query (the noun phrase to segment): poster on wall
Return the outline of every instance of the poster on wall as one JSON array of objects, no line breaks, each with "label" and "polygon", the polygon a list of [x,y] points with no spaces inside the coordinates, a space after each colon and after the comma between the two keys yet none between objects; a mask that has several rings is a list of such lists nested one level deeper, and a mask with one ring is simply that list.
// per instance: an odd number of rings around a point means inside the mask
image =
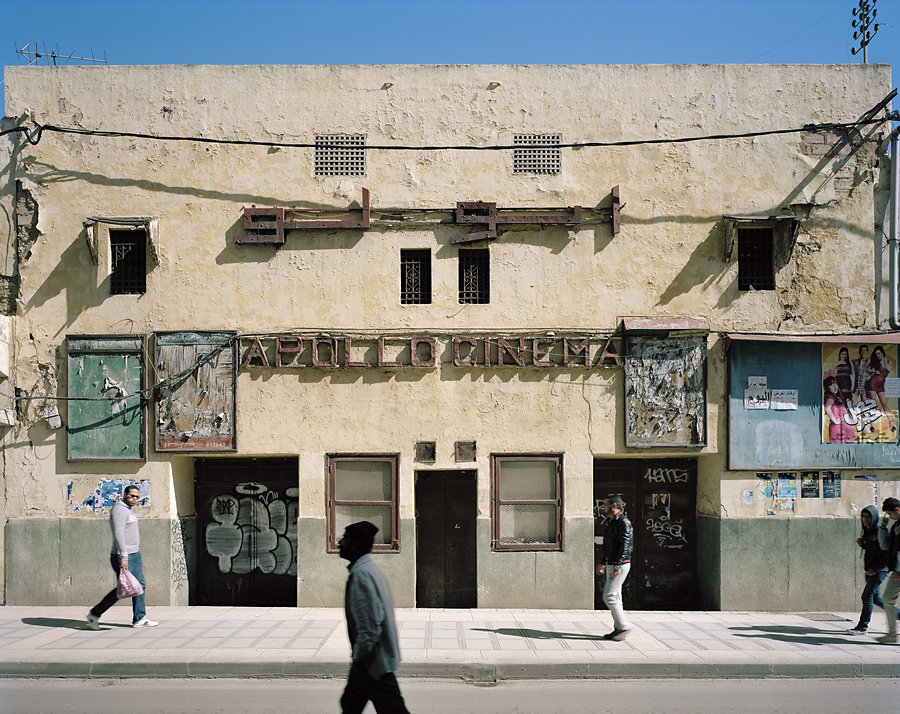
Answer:
[{"label": "poster on wall", "polygon": [[156,333],[154,362],[156,383],[155,396],[155,446],[157,451],[235,451],[235,418],[236,342],[234,333],[188,332]]},{"label": "poster on wall", "polygon": [[801,473],[801,494],[802,498],[819,498],[820,494],[819,471],[805,471]]},{"label": "poster on wall", "polygon": [[822,497],[828,499],[841,497],[841,471],[822,471]]},{"label": "poster on wall", "polygon": [[888,344],[884,345],[875,342],[850,344],[822,343],[822,423],[822,443],[897,443],[898,400],[896,396],[900,380],[897,363],[897,345]]}]

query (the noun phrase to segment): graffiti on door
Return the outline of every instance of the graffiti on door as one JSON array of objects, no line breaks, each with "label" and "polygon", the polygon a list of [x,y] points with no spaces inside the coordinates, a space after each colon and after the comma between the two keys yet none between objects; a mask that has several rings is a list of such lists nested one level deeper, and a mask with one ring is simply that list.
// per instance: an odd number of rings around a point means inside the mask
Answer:
[{"label": "graffiti on door", "polygon": [[296,575],[298,488],[287,488],[282,495],[262,483],[246,482],[234,486],[235,494],[223,493],[210,500],[210,523],[206,526],[204,535],[206,552],[218,560],[218,567],[221,573],[247,574],[257,567],[262,573],[280,575]]},{"label": "graffiti on door", "polygon": [[669,549],[682,549],[686,544],[685,530],[682,518],[672,520],[671,515],[672,502],[670,493],[651,493],[651,516],[646,519],[645,524],[649,532],[659,547]]}]

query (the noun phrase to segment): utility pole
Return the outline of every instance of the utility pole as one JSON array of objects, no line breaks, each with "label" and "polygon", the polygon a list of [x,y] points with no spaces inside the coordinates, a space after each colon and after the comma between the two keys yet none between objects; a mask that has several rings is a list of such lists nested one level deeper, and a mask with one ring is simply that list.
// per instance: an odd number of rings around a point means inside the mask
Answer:
[{"label": "utility pole", "polygon": [[[852,13],[853,19],[851,24],[854,29],[853,36],[854,41],[859,41],[859,47],[854,46],[851,50],[852,55],[856,55],[861,49],[863,53],[863,62],[867,64],[867,46],[879,29],[879,25],[874,22],[877,14],[876,4],[877,0],[859,0],[858,7],[852,9]],[[872,29],[870,33],[870,26]]]}]

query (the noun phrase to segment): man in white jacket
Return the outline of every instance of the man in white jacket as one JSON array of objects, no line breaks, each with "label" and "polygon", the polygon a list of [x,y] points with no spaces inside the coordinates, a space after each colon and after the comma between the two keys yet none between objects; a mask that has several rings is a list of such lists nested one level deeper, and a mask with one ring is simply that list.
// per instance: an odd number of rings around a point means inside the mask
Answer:
[{"label": "man in white jacket", "polygon": [[[142,559],[139,551],[140,541],[137,516],[131,511],[139,499],[139,488],[133,485],[125,486],[121,500],[117,501],[110,512],[110,526],[113,538],[110,563],[117,579],[120,569],[129,570],[137,579],[146,591],[146,585],[142,568]],[[98,630],[100,617],[118,600],[115,586],[100,602],[88,611],[86,619],[89,628]],[[145,607],[145,592],[132,598],[133,614],[132,627],[155,627],[159,622],[147,619]]]}]

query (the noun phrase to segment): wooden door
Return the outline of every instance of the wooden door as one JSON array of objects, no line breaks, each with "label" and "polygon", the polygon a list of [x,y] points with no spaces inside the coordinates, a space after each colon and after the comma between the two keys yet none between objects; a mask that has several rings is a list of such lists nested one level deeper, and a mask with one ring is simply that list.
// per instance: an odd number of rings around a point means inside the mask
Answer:
[{"label": "wooden door", "polygon": [[416,606],[424,608],[469,608],[477,606],[476,513],[476,471],[421,471],[416,474]]}]

